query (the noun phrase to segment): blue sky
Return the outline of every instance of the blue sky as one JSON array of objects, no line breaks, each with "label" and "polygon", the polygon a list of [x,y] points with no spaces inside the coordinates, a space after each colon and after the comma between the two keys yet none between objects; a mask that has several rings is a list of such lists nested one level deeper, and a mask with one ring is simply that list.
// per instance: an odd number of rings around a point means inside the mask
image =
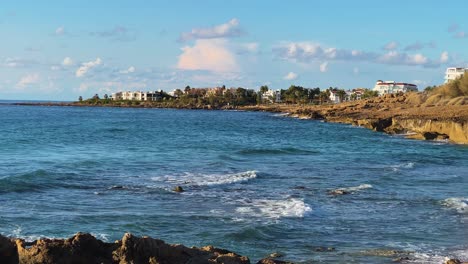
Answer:
[{"label": "blue sky", "polygon": [[171,90],[189,85],[193,87],[210,87],[221,85],[258,89],[264,83],[275,89],[286,88],[293,84],[309,87],[327,88],[331,86],[346,89],[361,87],[372,88],[378,79],[415,83],[421,88],[442,83],[445,67],[468,67],[468,22],[466,15],[468,4],[462,1],[455,5],[440,1],[259,1],[173,1],[99,1],[2,1],[0,12],[0,99],[76,100],[78,96],[89,97],[96,93],[102,94],[122,90]]}]

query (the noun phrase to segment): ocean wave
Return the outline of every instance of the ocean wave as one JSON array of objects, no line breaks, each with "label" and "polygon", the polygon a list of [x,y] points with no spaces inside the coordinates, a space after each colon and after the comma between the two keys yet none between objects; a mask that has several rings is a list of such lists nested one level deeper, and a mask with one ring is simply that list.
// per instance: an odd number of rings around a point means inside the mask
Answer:
[{"label": "ocean wave", "polygon": [[445,263],[450,259],[458,259],[462,261],[464,261],[468,260],[468,250],[464,249],[466,250],[457,250],[449,252],[442,253],[440,252],[433,252],[427,253],[421,252],[417,252],[411,255],[408,260],[402,262],[405,263],[411,263],[426,264]]},{"label": "ocean wave", "polygon": [[238,151],[237,153],[241,155],[301,155],[316,154],[320,152],[316,151],[300,149],[292,147],[287,147],[285,148],[260,148],[246,149]]},{"label": "ocean wave", "polygon": [[285,200],[269,200],[263,199],[253,200],[245,202],[245,206],[238,207],[236,210],[237,213],[254,217],[262,217],[272,219],[277,219],[285,217],[288,218],[303,218],[307,213],[312,211],[311,207],[307,204],[301,199],[290,198]]},{"label": "ocean wave", "polygon": [[361,184],[361,185],[350,187],[346,187],[335,189],[329,192],[332,193],[344,193],[342,194],[348,193],[352,193],[367,189],[373,188],[374,187],[370,184]]},{"label": "ocean wave", "polygon": [[391,166],[392,170],[395,171],[399,171],[401,169],[410,169],[414,168],[415,164],[414,162],[407,162],[405,163],[399,164]]},{"label": "ocean wave", "polygon": [[44,189],[60,187],[65,188],[86,188],[86,186],[78,184],[70,183],[70,180],[76,179],[76,174],[72,173],[58,173],[44,170],[40,169],[31,172],[20,174],[8,176],[0,179],[0,193],[15,192],[21,193],[24,192],[32,192],[39,191]]},{"label": "ocean wave", "polygon": [[458,213],[467,214],[468,214],[468,198],[462,197],[454,197],[452,198],[448,198],[442,201],[442,204],[450,208],[455,209]]},{"label": "ocean wave", "polygon": [[170,183],[174,185],[204,186],[220,185],[229,184],[247,181],[253,179],[257,177],[257,171],[248,171],[244,172],[227,174],[200,174],[188,173],[184,175],[178,175],[159,177],[153,177],[152,179],[155,181],[162,181]]}]

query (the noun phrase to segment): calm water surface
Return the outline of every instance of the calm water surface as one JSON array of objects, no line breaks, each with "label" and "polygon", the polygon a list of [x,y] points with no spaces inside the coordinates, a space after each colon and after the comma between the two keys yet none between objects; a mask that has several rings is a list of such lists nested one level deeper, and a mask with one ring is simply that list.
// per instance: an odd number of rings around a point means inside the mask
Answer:
[{"label": "calm water surface", "polygon": [[[269,113],[246,112],[140,109],[11,106],[0,103],[0,233],[33,240],[39,237],[68,237],[79,231],[89,232],[104,240],[111,241],[122,238],[124,231],[161,238],[167,242],[198,246],[213,244],[250,257],[253,263],[273,252],[283,253],[285,259],[298,262],[391,263],[391,258],[374,256],[375,250],[390,249],[414,252],[410,256],[416,263],[440,263],[446,256],[468,258],[468,147],[438,142],[414,141],[344,125],[286,118]],[[344,187],[352,194],[333,197],[327,191]],[[316,252],[317,247],[334,247],[333,252]],[[178,184],[187,191],[179,194],[171,191]]]}]

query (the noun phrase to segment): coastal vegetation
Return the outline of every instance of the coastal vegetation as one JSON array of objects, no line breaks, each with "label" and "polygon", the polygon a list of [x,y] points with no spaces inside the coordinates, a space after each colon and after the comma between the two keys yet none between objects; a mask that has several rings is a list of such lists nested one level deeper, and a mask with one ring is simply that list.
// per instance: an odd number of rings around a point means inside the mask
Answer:
[{"label": "coastal vegetation", "polygon": [[[330,87],[322,91],[319,87],[311,88],[306,88],[301,86],[293,85],[286,89],[281,89],[274,92],[266,85],[261,86],[258,91],[241,87],[233,88],[226,88],[224,85],[220,87],[210,88],[194,88],[187,86],[183,89],[176,89],[170,94],[163,91],[158,91],[156,96],[152,101],[129,100],[116,100],[104,94],[102,98],[97,94],[88,99],[83,99],[81,95],[76,103],[82,105],[120,106],[121,107],[151,107],[174,108],[191,108],[212,109],[233,108],[266,104],[274,104],[281,103],[288,104],[315,105],[330,104],[330,93],[336,93],[343,102],[347,94],[344,89]],[[365,88],[361,98],[369,98],[377,96],[376,92]],[[358,99],[356,95],[352,94],[349,100],[354,100]],[[276,100],[276,93],[279,93],[281,100]]]}]

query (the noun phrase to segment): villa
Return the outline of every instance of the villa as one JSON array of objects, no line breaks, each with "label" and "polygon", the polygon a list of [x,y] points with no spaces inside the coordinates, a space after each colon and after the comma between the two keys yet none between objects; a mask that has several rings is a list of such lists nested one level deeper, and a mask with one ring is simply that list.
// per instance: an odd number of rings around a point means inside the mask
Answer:
[{"label": "villa", "polygon": [[400,93],[413,92],[411,91],[418,92],[417,85],[408,83],[397,82],[393,81],[386,81],[378,80],[373,90],[378,92],[378,95],[381,96],[387,94],[393,94]]},{"label": "villa", "polygon": [[145,92],[141,91],[128,91],[112,93],[111,98],[113,100],[121,100],[142,101],[156,101],[160,99],[161,99],[162,90],[158,90],[160,91],[149,91]]},{"label": "villa", "polygon": [[268,89],[267,91],[262,94],[261,93],[261,97],[262,101],[266,101],[278,103],[282,102],[281,97],[281,92],[280,90],[276,90]]},{"label": "villa", "polygon": [[468,72],[468,68],[456,67],[450,67],[446,69],[445,76],[444,80],[445,79],[444,83],[447,83],[461,77],[467,70]]}]

